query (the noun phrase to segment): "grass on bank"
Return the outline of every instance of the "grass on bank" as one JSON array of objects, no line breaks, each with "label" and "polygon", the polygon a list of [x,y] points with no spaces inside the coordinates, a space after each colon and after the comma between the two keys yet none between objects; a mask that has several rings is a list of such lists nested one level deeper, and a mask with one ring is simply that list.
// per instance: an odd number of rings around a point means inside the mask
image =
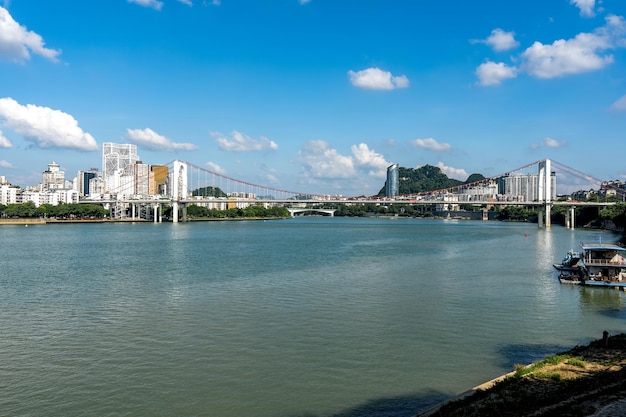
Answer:
[{"label": "grass on bank", "polygon": [[609,338],[605,341],[601,339],[584,346],[552,356],[528,366],[516,365],[514,371],[507,377],[486,390],[478,390],[471,395],[447,403],[422,415],[442,417],[477,417],[506,416],[510,417],[533,416],[588,416],[606,405],[626,397],[626,335],[621,334]]}]

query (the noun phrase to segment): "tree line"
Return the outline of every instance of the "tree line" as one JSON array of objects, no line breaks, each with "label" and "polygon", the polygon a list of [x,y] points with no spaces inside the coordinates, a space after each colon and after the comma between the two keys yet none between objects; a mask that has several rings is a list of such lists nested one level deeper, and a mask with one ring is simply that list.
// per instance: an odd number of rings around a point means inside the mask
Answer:
[{"label": "tree line", "polygon": [[43,204],[38,207],[31,201],[19,204],[12,204],[4,205],[0,204],[0,217],[9,218],[48,218],[67,219],[71,218],[82,219],[99,219],[103,218],[108,214],[108,210],[97,204],[60,203],[57,205]]}]

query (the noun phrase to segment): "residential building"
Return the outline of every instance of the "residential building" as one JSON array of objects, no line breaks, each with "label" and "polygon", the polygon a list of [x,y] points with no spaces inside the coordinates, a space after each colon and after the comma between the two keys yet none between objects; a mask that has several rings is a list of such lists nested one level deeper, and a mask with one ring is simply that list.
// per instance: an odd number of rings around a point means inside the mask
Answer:
[{"label": "residential building", "polygon": [[120,197],[129,196],[135,194],[135,164],[140,161],[137,151],[136,145],[130,144],[119,144],[107,142],[103,143],[102,162],[102,169],[105,192],[107,193],[116,194]]}]

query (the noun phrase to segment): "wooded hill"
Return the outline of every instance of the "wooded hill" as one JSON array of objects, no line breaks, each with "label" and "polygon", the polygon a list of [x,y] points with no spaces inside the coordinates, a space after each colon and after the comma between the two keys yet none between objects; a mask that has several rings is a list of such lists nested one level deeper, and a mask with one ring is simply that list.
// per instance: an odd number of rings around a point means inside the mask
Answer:
[{"label": "wooded hill", "polygon": [[[418,168],[409,168],[399,167],[399,194],[401,195],[418,193],[447,188],[478,181],[486,178],[480,174],[471,174],[465,182],[450,178],[442,172],[440,168],[428,164]],[[386,190],[386,183],[379,192],[377,196],[385,196]]]}]

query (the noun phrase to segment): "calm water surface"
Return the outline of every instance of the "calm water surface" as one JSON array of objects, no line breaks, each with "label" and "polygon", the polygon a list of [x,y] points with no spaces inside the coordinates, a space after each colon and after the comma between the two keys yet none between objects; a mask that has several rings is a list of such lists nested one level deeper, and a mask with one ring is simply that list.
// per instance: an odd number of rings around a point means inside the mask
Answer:
[{"label": "calm water surface", "polygon": [[[602,336],[602,331],[625,332],[625,294],[611,290],[560,286],[551,265],[581,241],[598,241],[600,233],[554,227],[549,231],[538,230],[536,225],[470,221],[461,222],[415,219],[354,219],[313,217],[265,222],[213,222],[186,224],[91,224],[0,227],[0,416],[291,416],[300,417],[409,416],[461,391],[513,369],[516,363],[527,363]],[[604,242],[616,237],[604,232]]]}]

